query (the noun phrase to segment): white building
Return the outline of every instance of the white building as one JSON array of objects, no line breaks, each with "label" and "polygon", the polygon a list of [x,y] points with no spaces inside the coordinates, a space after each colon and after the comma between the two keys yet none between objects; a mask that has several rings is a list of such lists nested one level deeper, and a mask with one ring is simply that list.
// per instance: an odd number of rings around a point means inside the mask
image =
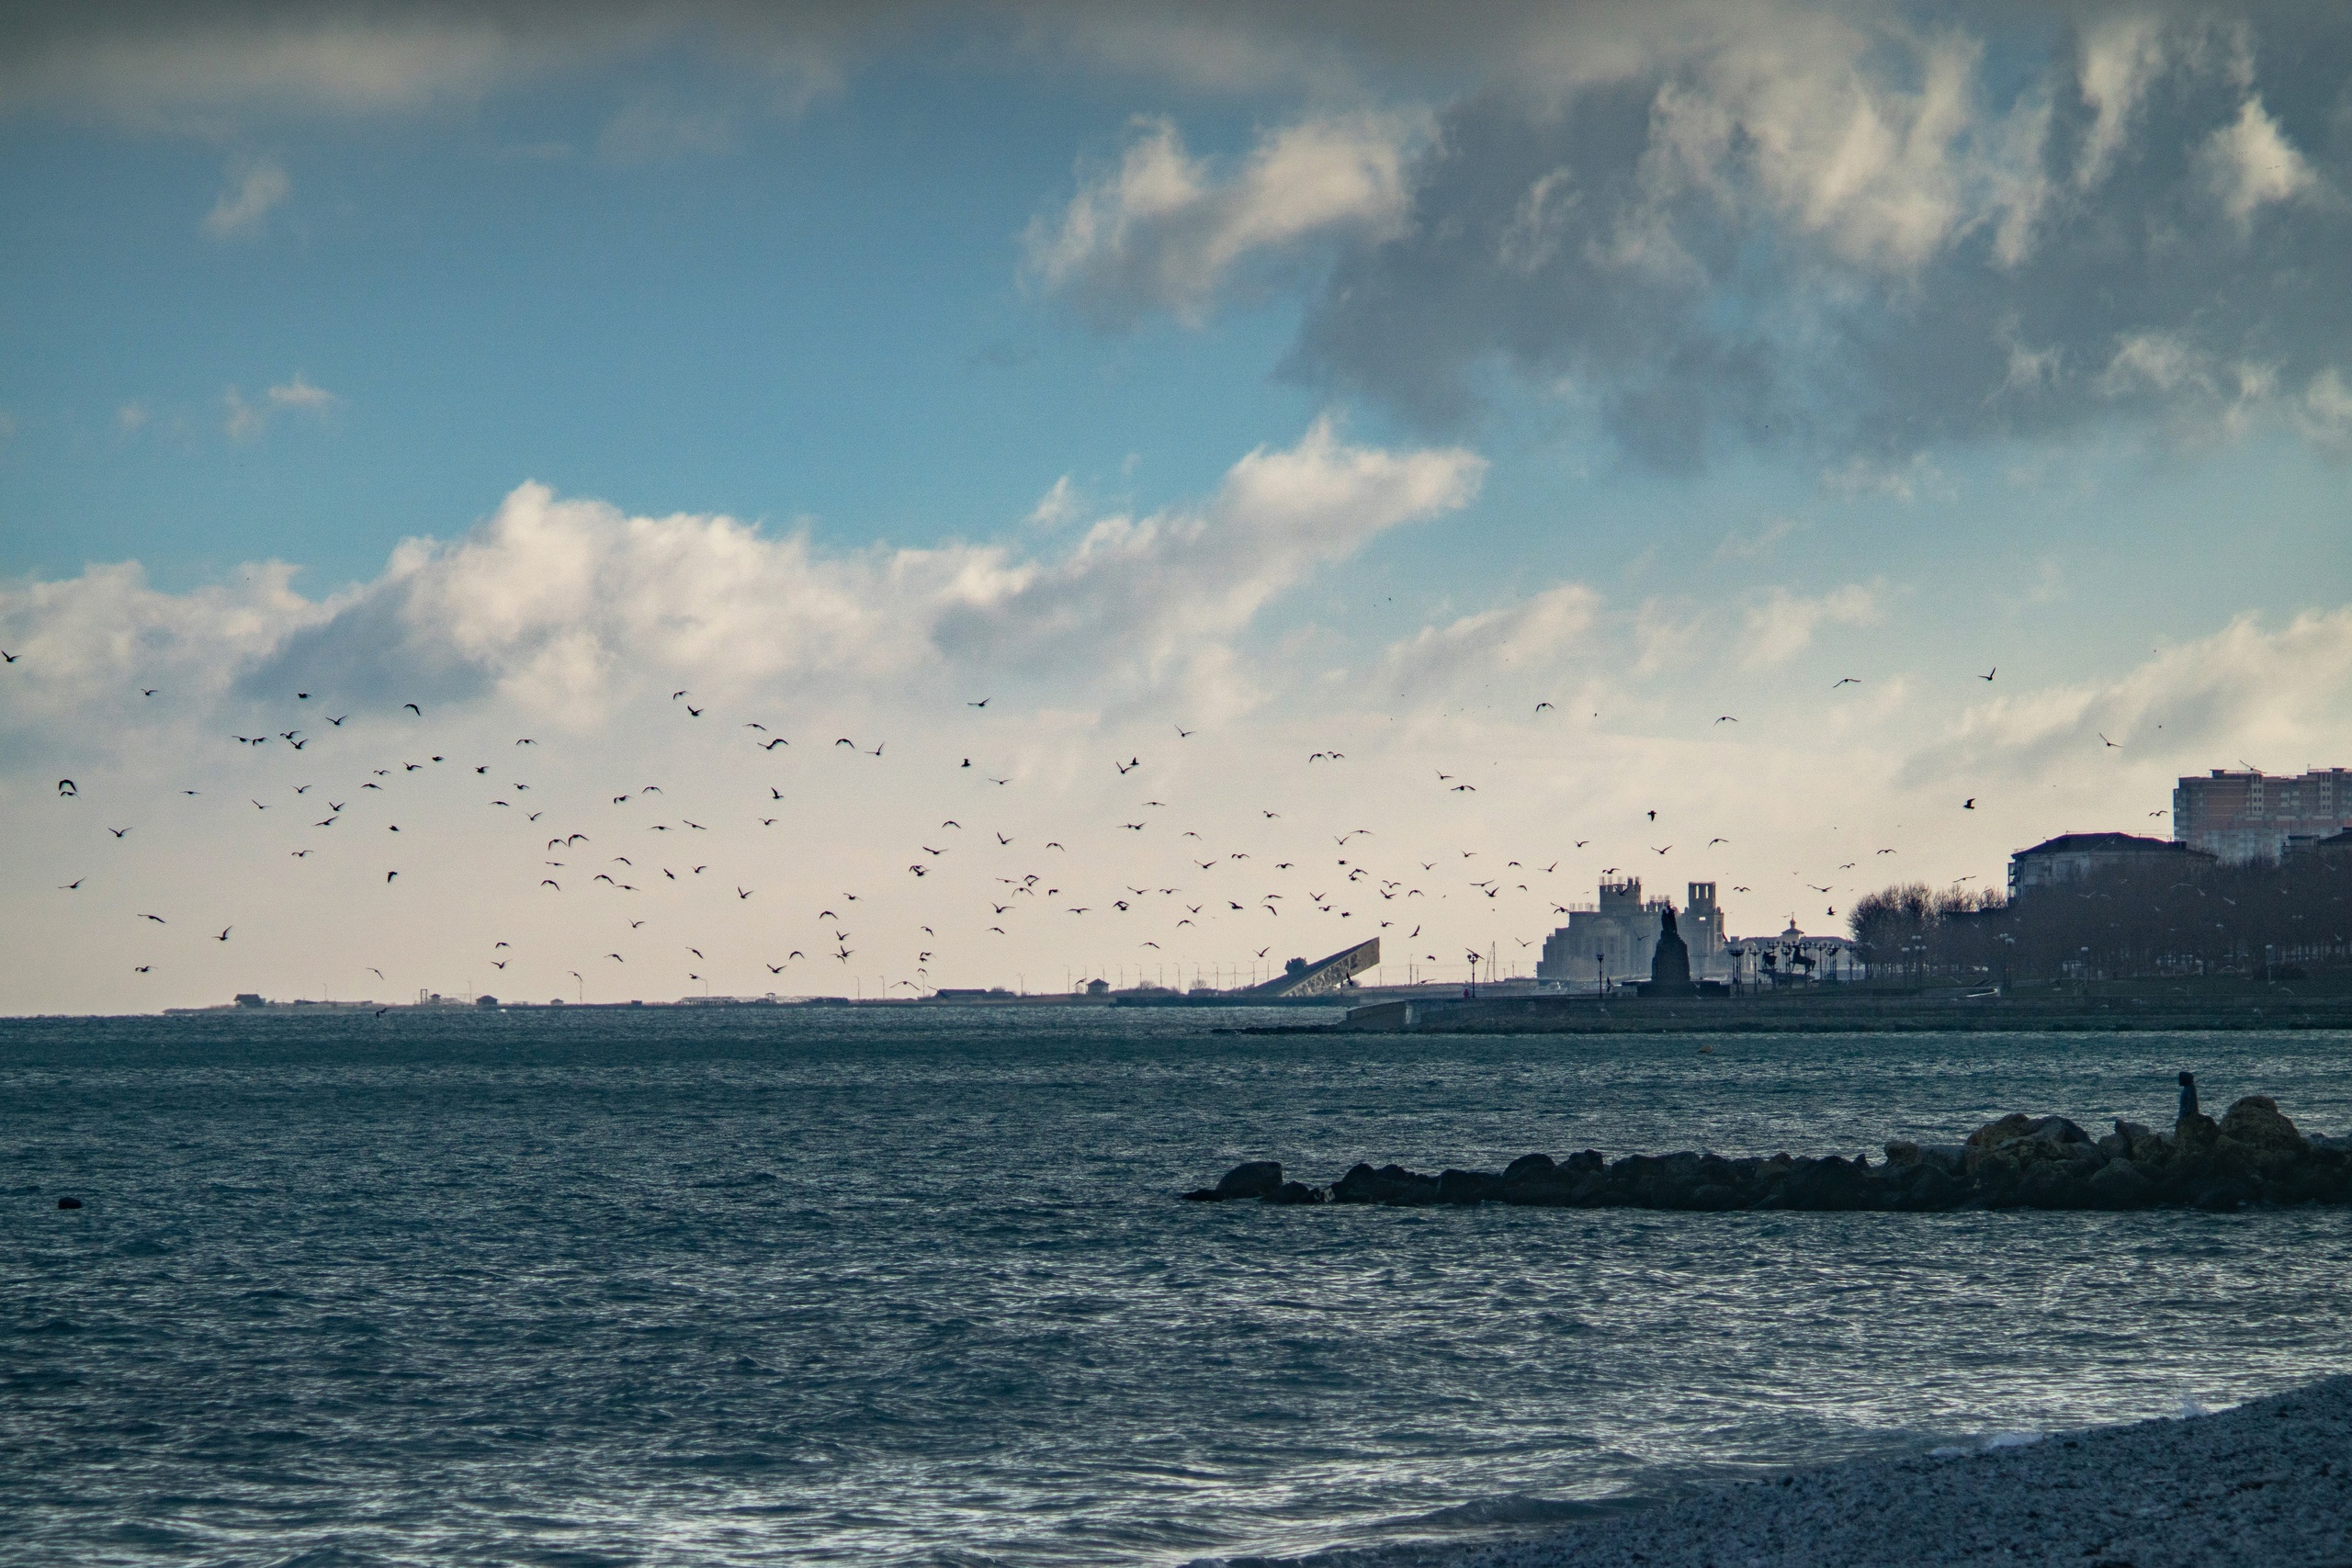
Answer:
[{"label": "white building", "polygon": [[[1647,981],[1668,899],[1644,901],[1638,877],[1600,885],[1597,905],[1570,908],[1568,925],[1555,930],[1545,942],[1536,977],[1551,982],[1591,985],[1603,978],[1614,982]],[[1688,947],[1692,978],[1729,979],[1734,969],[1726,949],[1713,882],[1687,884],[1688,904],[1677,912],[1679,932]]]},{"label": "white building", "polygon": [[1806,935],[1792,921],[1777,937],[1740,938],[1728,942],[1725,952],[1738,984],[1745,987],[1861,979],[1866,970],[1852,942],[1844,937]]}]

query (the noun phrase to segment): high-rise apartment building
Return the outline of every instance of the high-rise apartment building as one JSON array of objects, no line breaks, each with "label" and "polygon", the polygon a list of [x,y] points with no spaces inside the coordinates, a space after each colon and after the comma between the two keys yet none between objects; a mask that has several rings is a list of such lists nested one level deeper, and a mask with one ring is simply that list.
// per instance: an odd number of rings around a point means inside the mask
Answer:
[{"label": "high-rise apartment building", "polygon": [[2208,777],[2180,777],[2173,795],[2173,839],[2215,855],[2224,863],[2278,860],[2295,841],[2318,840],[2352,827],[2352,770],[2335,768],[2290,776],[2213,769]]}]

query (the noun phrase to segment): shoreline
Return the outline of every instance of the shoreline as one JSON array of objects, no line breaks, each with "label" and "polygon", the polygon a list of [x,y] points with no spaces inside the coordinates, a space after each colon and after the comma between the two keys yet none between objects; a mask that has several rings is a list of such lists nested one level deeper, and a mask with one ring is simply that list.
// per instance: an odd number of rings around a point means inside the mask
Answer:
[{"label": "shoreline", "polygon": [[1421,1568],[1851,1568],[2003,1563],[2094,1568],[2202,1568],[2236,1563],[2297,1568],[2352,1568],[2352,1375],[2335,1376],[2213,1413],[2050,1434],[2034,1441],[1894,1460],[1855,1461],[1724,1487],[1507,1541],[1440,1547],[1395,1560]]}]

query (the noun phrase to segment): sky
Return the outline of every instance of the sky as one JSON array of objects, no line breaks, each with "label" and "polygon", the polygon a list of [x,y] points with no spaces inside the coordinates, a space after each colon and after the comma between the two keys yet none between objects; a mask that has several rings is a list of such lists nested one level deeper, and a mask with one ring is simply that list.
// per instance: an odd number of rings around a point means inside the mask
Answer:
[{"label": "sky", "polygon": [[2217,766],[2290,772],[2351,761],[2352,16],[2306,5],[1381,4],[223,5],[193,0],[0,13],[0,1013],[123,1011],[269,997],[918,995],[940,987],[1242,982],[1378,935],[1385,981],[1531,972],[1545,935],[1613,876],[1672,897],[1716,882],[1734,934],[1838,931],[1854,898],[1890,882],[1997,888],[2010,852],[2066,830],[2167,831],[2171,781]]}]

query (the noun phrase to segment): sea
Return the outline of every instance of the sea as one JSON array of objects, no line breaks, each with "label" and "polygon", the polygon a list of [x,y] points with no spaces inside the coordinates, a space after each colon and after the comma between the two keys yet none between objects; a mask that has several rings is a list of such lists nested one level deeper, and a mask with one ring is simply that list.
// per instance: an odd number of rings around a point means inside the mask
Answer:
[{"label": "sea", "polygon": [[2168,1123],[2179,1069],[2197,1071],[2209,1109],[2264,1092],[2309,1132],[2352,1130],[2352,1039],[2341,1033],[1498,1037],[1240,1033],[1244,1025],[1312,1021],[1299,1011],[939,1007],[216,1014],[0,1022],[0,1562],[84,1564],[735,1564],[1406,1563],[1453,1546],[1547,1529],[1794,1465],[2018,1441],[2046,1432],[2220,1406],[2351,1367],[2352,1213],[1731,1213],[1270,1206],[1179,1200],[1248,1157],[1326,1183],[1356,1160],[1493,1168],[1527,1151],[1860,1154],[1894,1138],[1950,1140],[2009,1110]]}]

